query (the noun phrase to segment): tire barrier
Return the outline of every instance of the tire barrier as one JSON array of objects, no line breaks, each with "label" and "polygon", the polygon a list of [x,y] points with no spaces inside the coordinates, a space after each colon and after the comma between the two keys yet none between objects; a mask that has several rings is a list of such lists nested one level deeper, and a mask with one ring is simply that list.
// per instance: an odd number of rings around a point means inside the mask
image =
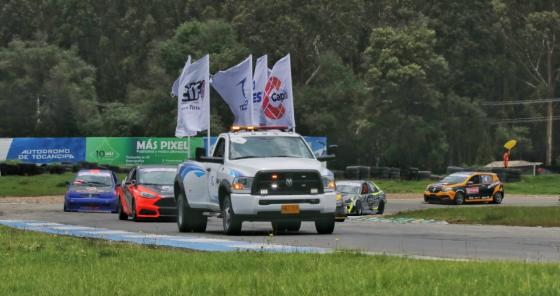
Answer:
[{"label": "tire barrier", "polygon": [[430,171],[418,171],[418,176],[419,180],[422,180],[431,179],[432,172]]},{"label": "tire barrier", "polygon": [[347,166],[345,172],[345,178],[348,179],[367,179],[371,177],[370,167],[366,166]]},{"label": "tire barrier", "polygon": [[400,176],[402,180],[419,180],[419,176],[418,175],[419,169],[414,167],[410,167],[410,168],[401,169],[401,173]]},{"label": "tire barrier", "polygon": [[502,182],[507,183],[520,182],[521,180],[521,170],[519,169],[503,168],[493,168],[490,172],[496,173]]}]

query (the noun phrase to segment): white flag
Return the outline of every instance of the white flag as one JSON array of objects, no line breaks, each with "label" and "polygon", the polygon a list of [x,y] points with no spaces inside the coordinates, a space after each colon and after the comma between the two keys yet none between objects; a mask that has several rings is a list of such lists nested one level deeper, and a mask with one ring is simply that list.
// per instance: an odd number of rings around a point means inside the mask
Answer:
[{"label": "white flag", "polygon": [[179,83],[181,78],[184,74],[187,68],[187,66],[191,64],[191,56],[189,55],[181,74],[173,83],[171,92],[172,96],[177,97],[178,97],[178,93]]},{"label": "white flag", "polygon": [[214,88],[228,105],[235,116],[234,125],[249,126],[253,124],[253,110],[252,63],[252,57],[251,55],[239,64],[224,71],[220,71],[213,75],[212,84]]},{"label": "white flag", "polygon": [[293,101],[291,70],[290,56],[289,54],[275,63],[272,69],[266,85],[261,108],[264,114],[265,126],[286,126],[295,130],[295,123]]},{"label": "white flag", "polygon": [[208,55],[185,67],[179,83],[178,94],[178,124],[176,130],[176,136],[189,136],[195,134],[200,131],[208,130],[210,125],[210,105],[209,72],[209,56]]},{"label": "white flag", "polygon": [[267,54],[257,59],[254,72],[253,79],[253,125],[259,126],[261,125],[265,125],[266,121],[264,117],[264,113],[261,108],[264,95],[265,87],[268,79],[269,73],[267,63]]}]

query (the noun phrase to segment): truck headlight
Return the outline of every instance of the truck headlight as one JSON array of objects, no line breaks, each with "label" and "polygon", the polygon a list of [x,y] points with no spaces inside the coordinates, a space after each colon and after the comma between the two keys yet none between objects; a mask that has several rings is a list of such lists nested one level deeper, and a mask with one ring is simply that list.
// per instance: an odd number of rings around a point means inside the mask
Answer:
[{"label": "truck headlight", "polygon": [[253,181],[253,177],[235,177],[231,185],[231,189],[233,193],[250,193]]},{"label": "truck headlight", "polygon": [[330,176],[323,176],[322,179],[323,184],[325,193],[326,192],[334,192],[336,188],[334,177]]}]

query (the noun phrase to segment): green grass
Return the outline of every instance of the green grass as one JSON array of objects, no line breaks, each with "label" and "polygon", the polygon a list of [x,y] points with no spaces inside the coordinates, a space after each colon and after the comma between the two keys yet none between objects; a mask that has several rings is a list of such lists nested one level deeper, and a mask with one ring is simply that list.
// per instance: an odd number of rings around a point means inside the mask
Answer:
[{"label": "green grass", "polygon": [[247,252],[227,253],[193,252],[108,242],[97,240],[63,237],[23,231],[0,226],[0,295],[375,295],[560,295],[560,264],[536,264],[520,262],[463,262],[420,260],[383,256],[370,256],[352,253],[318,254],[278,254]]},{"label": "green grass", "polygon": [[402,212],[389,217],[404,218],[402,217],[429,219],[444,220],[450,223],[463,224],[485,224],[495,225],[528,226],[560,227],[560,206],[552,207],[522,207],[512,206],[506,207],[502,206],[474,207],[468,205],[457,207],[435,208],[430,209]]},{"label": "green grass", "polygon": [[[0,197],[11,196],[32,196],[55,195],[63,195],[66,191],[66,186],[65,182],[71,182],[75,176],[75,173],[65,173],[63,174],[45,174],[34,176],[0,176]],[[117,176],[121,181],[125,174],[118,174]]]}]

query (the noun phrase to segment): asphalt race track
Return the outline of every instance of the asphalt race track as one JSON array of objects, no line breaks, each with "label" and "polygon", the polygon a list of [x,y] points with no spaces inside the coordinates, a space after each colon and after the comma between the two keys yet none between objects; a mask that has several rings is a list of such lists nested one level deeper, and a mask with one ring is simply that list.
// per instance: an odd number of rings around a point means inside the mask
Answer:
[{"label": "asphalt race track", "polygon": [[[372,253],[444,258],[486,260],[493,259],[499,260],[550,261],[560,262],[560,228],[522,227],[478,225],[455,225],[432,222],[421,223],[417,221],[407,222],[376,221],[375,216],[352,217],[343,223],[337,223],[334,234],[330,235],[317,235],[313,223],[304,222],[300,232],[270,236],[271,228],[270,223],[244,223],[242,236],[227,236],[222,234],[221,219],[210,218],[206,234],[179,233],[175,222],[145,222],[119,221],[116,214],[90,213],[66,213],[62,211],[62,198],[49,198],[51,202],[28,201],[16,198],[2,198],[0,202],[0,219],[34,220],[144,233],[233,240],[249,242],[278,244],[294,246],[357,250]],[[558,197],[517,197],[505,198],[503,206],[545,206],[560,205]],[[448,207],[448,205],[425,205],[421,199],[390,200],[385,212],[389,213],[406,210],[433,207]],[[464,205],[465,207],[490,206],[496,205]]]}]

